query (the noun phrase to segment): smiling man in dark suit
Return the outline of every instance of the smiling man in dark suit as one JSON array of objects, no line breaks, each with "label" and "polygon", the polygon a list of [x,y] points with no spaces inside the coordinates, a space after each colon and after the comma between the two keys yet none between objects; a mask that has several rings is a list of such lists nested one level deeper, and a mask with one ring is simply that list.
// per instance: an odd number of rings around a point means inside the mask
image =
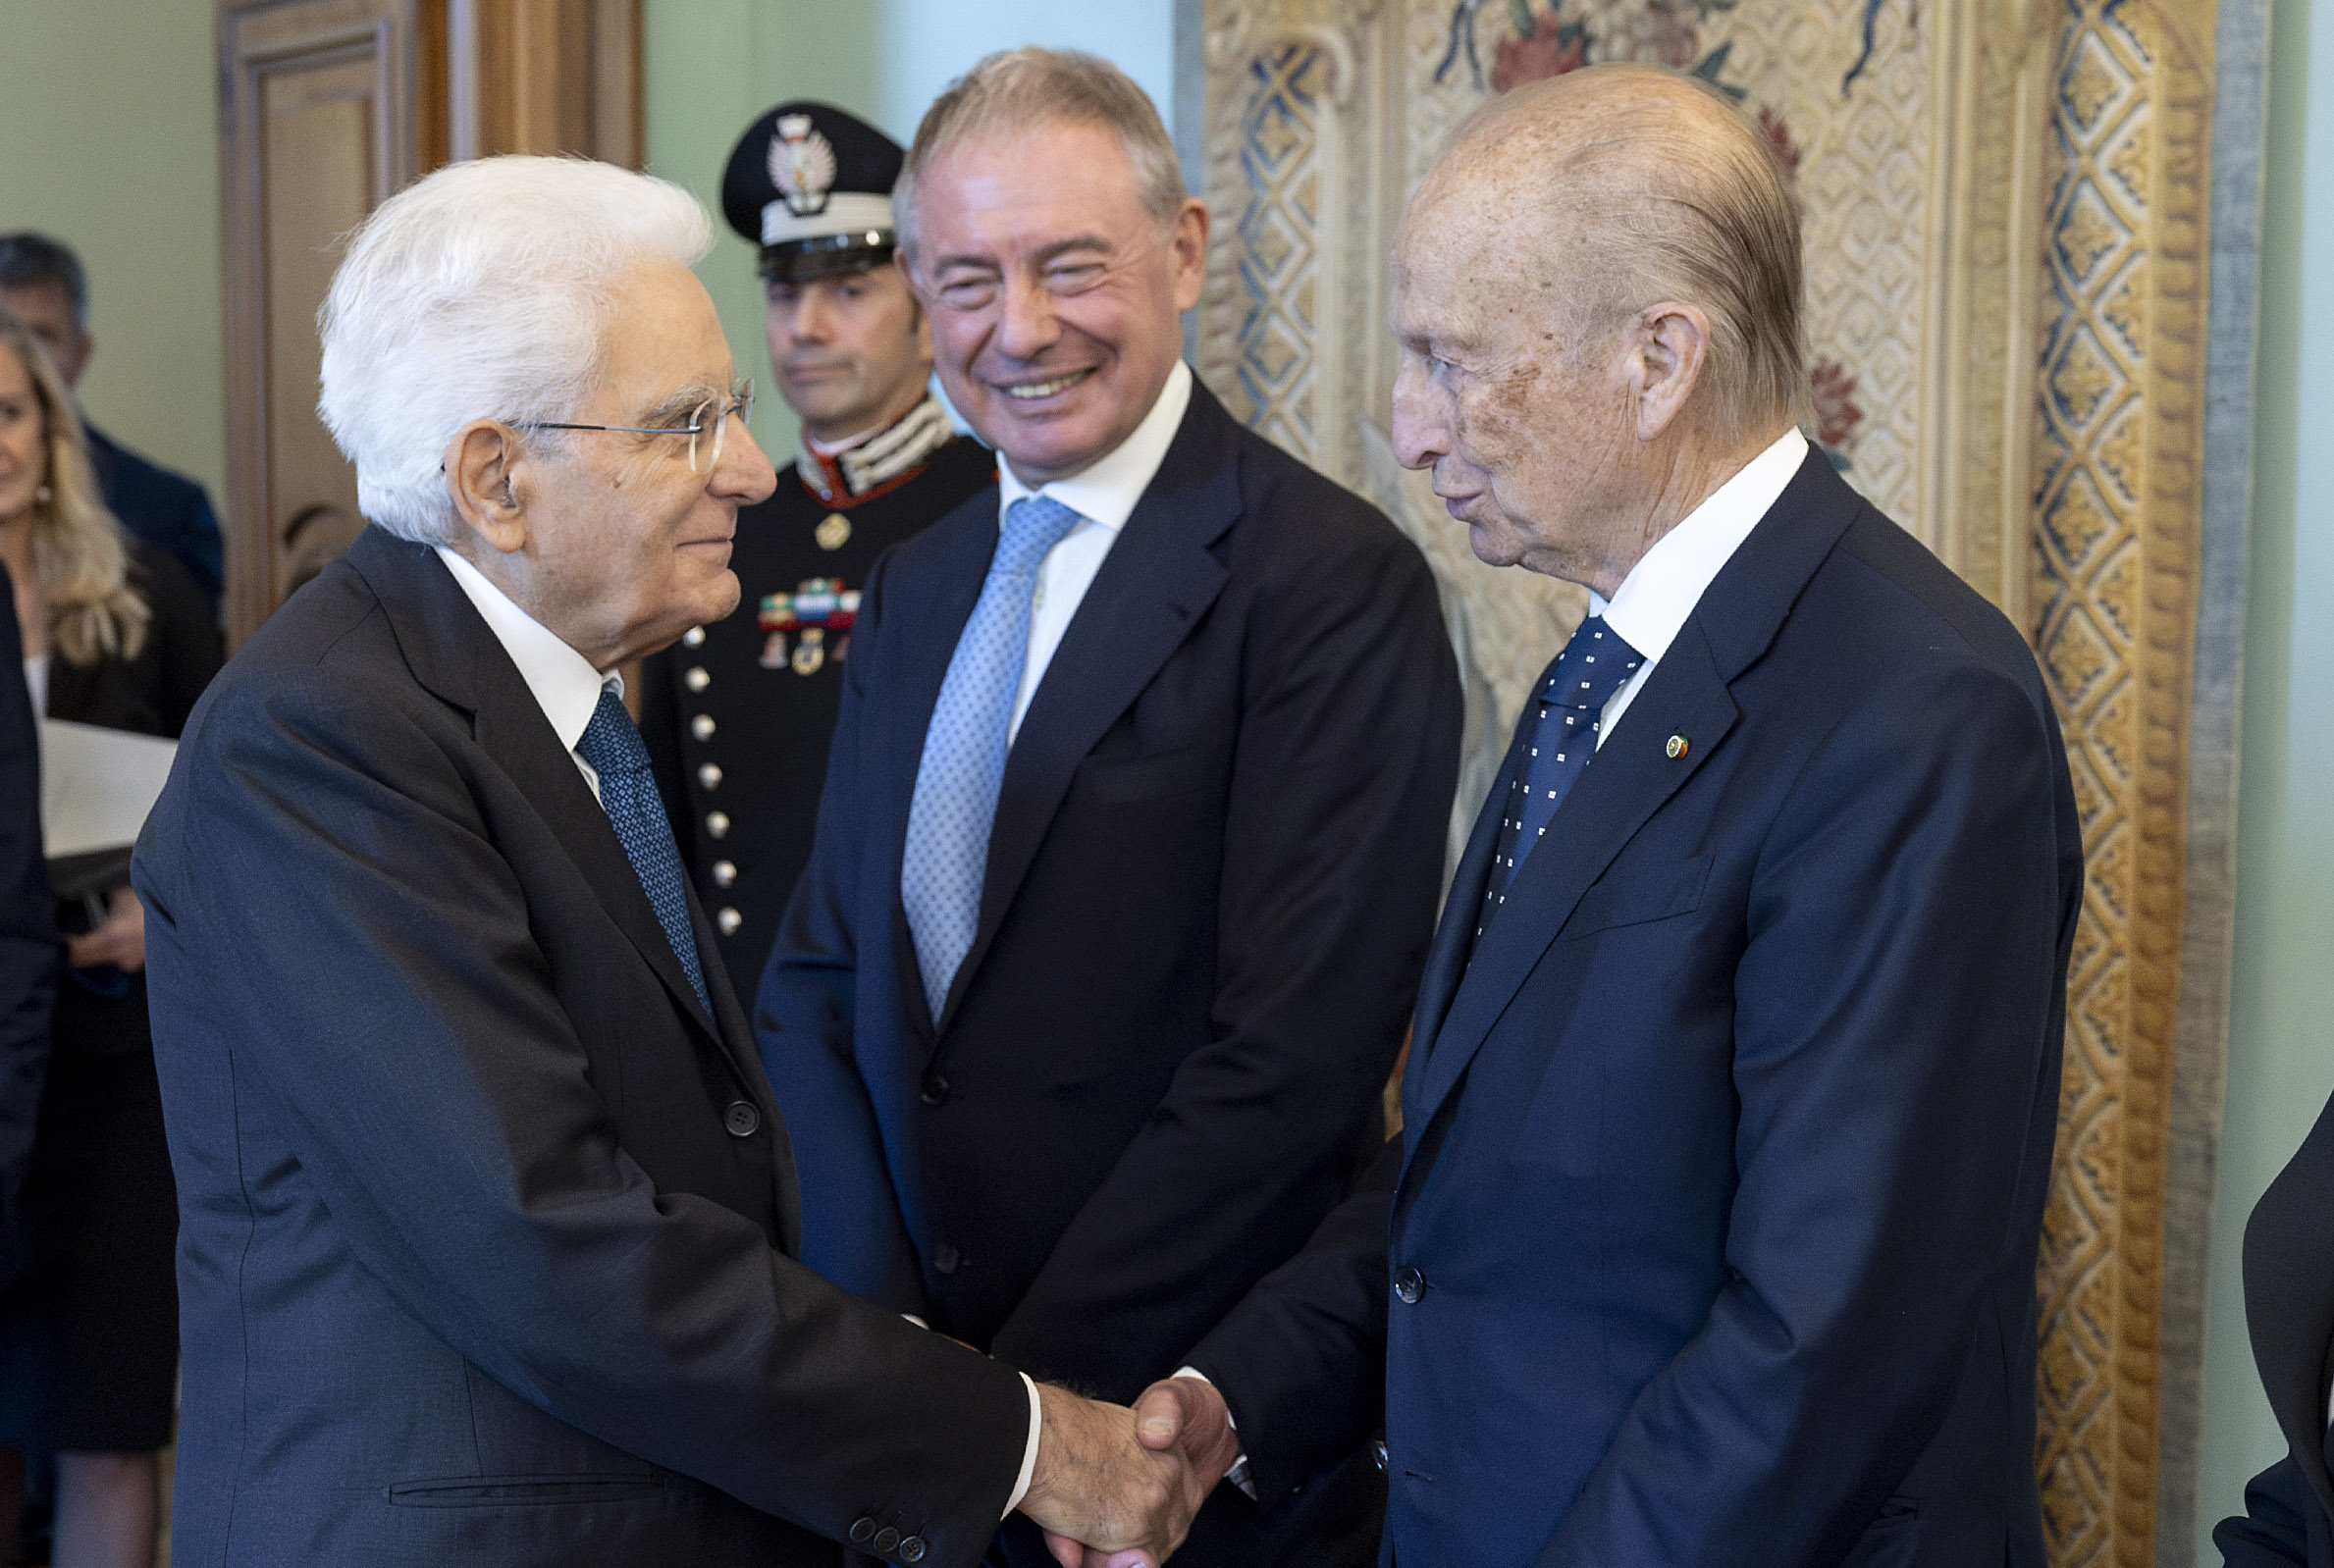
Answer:
[{"label": "smiling man in dark suit", "polygon": [[[1205,255],[1206,209],[1185,195],[1172,145],[1140,89],[1101,61],[1033,49],[987,59],[927,113],[895,197],[904,268],[928,313],[950,399],[1005,460],[999,482],[892,553],[863,601],[812,861],[782,925],[757,1003],[761,1045],[806,1168],[806,1259],[847,1285],[1029,1369],[1125,1399],[1172,1369],[1193,1338],[1300,1244],[1342,1195],[1376,1120],[1432,925],[1461,716],[1455,665],[1424,558],[1383,516],[1238,425],[1180,360],[1179,313],[1197,301]],[[1335,1561],[1372,1550],[1375,1472],[1362,1459],[1267,1518],[1227,1488],[1194,1529],[1191,1562]],[[1019,1561],[1045,1560],[1032,1531],[1003,1543]]]},{"label": "smiling man in dark suit", "polygon": [[185,1373],[172,1556],[184,1564],[832,1564],[840,1541],[903,1564],[970,1568],[1014,1506],[1070,1532],[1169,1550],[1198,1498],[1136,1443],[1130,1414],[1032,1381],[838,1289],[797,1261],[802,1215],[787,1134],[678,855],[614,668],[735,607],[740,588],[726,566],[738,509],[771,493],[714,305],[689,269],[711,244],[703,209],[664,182],[582,160],[508,157],[448,167],[383,203],[353,239],[325,307],[321,406],[376,525],[251,639],[199,705],[134,861],[146,919],[155,1047],[181,1201]]},{"label": "smiling man in dark suit", "polygon": [[1802,391],[1800,233],[1791,191],[1757,132],[1701,82],[1651,68],[1609,65],[1516,91],[1465,129],[1414,196],[1395,245],[1396,450],[1432,476],[1480,558],[1584,583],[1591,610],[1546,677],[1461,861],[1422,984],[1404,1094],[1404,1133],[1363,1192],[1191,1355],[1196,1372],[1145,1394],[1143,1413],[1217,1468],[1243,1449],[1265,1491],[1384,1421],[1390,1560],[1463,1568],[2041,1567],[2042,1546],[2034,1456],[2037,1248],[2054,1132],[2065,971],[2083,878],[2069,772],[2041,672],[2014,627],[1844,482],[1791,424]]}]

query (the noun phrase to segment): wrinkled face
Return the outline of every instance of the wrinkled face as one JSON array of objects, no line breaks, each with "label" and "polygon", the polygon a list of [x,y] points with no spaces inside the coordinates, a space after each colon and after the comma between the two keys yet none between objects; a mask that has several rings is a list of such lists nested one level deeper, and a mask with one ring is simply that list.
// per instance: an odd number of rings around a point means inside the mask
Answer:
[{"label": "wrinkled face", "polygon": [[[690,627],[721,618],[736,606],[741,589],[728,564],[739,506],[766,498],[774,489],[774,471],[740,419],[731,418],[718,463],[710,463],[711,424],[698,440],[699,465],[692,472],[687,436],[580,431],[551,437],[521,480],[536,614],[588,655],[613,649],[624,658],[667,645]],[[604,344],[604,373],[590,401],[569,417],[576,423],[666,429],[686,426],[691,409],[710,397],[726,398],[734,380],[730,356],[712,299],[686,266],[663,258],[639,265],[621,281]]]},{"label": "wrinkled face", "polygon": [[47,476],[47,430],[43,409],[28,368],[12,348],[0,344],[0,524],[27,513]]},{"label": "wrinkled face", "polygon": [[1391,412],[1395,449],[1405,467],[1432,470],[1434,487],[1452,515],[1468,525],[1471,550],[1489,565],[1516,565],[1576,582],[1587,582],[1614,553],[1614,519],[1626,507],[1633,415],[1617,335],[1610,352],[1576,353],[1566,338],[1574,329],[1561,304],[1568,285],[1564,255],[1535,249],[1528,267],[1496,226],[1499,204],[1477,189],[1429,183],[1405,218],[1396,242],[1390,316],[1401,351]]},{"label": "wrinkled face", "polygon": [[1189,200],[1167,233],[1144,207],[1134,162],[1115,131],[1092,124],[1061,124],[970,140],[947,151],[915,186],[920,242],[912,280],[930,316],[939,373],[950,398],[983,440],[1007,456],[1019,477],[1033,485],[1076,474],[1115,448],[1148,413],[1181,351],[1180,313],[1196,302],[1202,282],[1207,225],[1204,206]]},{"label": "wrinkled face", "polygon": [[63,287],[42,284],[25,287],[0,287],[0,311],[12,315],[39,340],[69,389],[77,385],[85,367],[92,341],[74,322],[70,299]]},{"label": "wrinkled face", "polygon": [[929,379],[932,355],[929,330],[904,279],[894,267],[885,264],[864,273],[794,283],[771,281],[766,287],[766,336],[778,390],[816,440],[836,441],[868,431],[910,406]]}]

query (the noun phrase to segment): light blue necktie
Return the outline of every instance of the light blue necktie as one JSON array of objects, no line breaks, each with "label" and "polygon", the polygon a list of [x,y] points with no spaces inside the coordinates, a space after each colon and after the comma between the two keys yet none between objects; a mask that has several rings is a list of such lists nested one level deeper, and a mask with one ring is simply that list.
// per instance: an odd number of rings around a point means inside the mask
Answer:
[{"label": "light blue necktie", "polygon": [[1083,518],[1051,497],[1030,496],[1009,506],[981,595],[956,646],[927,732],[908,821],[901,888],[923,982],[935,1021],[977,930],[988,848],[1007,756],[1011,713],[1024,675],[1036,575],[1043,558]]},{"label": "light blue necktie", "polygon": [[575,751],[598,774],[600,798],[620,843],[694,991],[710,1018],[712,1009],[687,907],[675,841],[637,728],[612,686],[607,687]]}]

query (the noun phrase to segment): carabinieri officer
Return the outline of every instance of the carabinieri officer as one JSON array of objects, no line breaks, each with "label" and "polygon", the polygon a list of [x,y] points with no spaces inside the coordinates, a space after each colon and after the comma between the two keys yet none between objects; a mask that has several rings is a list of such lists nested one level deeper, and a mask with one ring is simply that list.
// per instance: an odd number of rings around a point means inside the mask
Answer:
[{"label": "carabinieri officer", "polygon": [[758,244],[767,296],[766,334],[779,393],[801,418],[803,444],[769,501],[740,510],[731,564],[742,585],[740,607],[723,621],[695,629],[644,665],[642,728],[684,860],[720,935],[720,954],[742,998],[752,998],[786,900],[809,854],[858,600],[869,567],[885,549],[924,529],[994,479],[993,455],[954,431],[928,385],[933,359],[927,322],[891,260],[895,241],[890,197],[904,150],[875,128],[832,106],[801,100],[780,105],[754,123],[729,157],[721,200],[730,226]]}]

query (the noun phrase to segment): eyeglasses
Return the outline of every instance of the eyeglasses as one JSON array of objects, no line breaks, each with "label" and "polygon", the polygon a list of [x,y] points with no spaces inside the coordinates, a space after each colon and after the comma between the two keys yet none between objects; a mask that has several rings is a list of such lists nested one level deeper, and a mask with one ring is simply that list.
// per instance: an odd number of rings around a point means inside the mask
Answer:
[{"label": "eyeglasses", "polygon": [[756,396],[754,382],[748,378],[726,396],[709,397],[690,410],[685,424],[658,427],[617,427],[605,425],[528,421],[511,422],[518,428],[548,430],[592,431],[653,435],[685,436],[689,439],[689,460],[692,473],[700,471],[700,439],[711,432],[703,471],[717,467],[723,450],[727,426],[731,419],[749,420]]}]

